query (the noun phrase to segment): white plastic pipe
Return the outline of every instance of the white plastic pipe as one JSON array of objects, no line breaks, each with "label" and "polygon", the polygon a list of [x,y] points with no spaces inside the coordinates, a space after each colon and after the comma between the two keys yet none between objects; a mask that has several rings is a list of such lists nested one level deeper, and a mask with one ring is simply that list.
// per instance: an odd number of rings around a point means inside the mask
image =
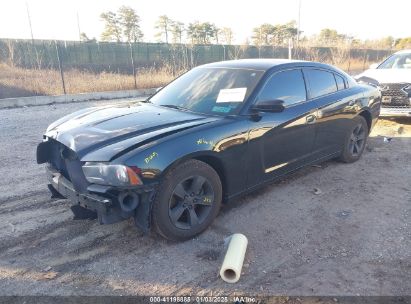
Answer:
[{"label": "white plastic pipe", "polygon": [[242,234],[237,233],[232,235],[230,240],[226,254],[220,271],[220,275],[223,280],[229,283],[236,283],[240,278],[246,250],[247,249],[248,241],[246,237]]}]

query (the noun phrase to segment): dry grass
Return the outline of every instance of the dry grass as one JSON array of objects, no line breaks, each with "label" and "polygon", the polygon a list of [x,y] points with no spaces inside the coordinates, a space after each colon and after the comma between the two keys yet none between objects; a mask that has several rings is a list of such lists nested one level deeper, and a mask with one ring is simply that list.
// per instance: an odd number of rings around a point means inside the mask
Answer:
[{"label": "dry grass", "polygon": [[[62,82],[59,71],[50,70],[23,69],[18,67],[14,67],[4,64],[0,64],[0,98],[17,97],[39,95],[58,95],[63,94]],[[64,73],[67,94],[89,92],[105,91],[126,90],[135,88],[133,76],[121,74],[104,72],[96,74],[84,71],[76,70],[69,70]],[[155,69],[146,69],[138,71],[137,78],[137,88],[148,88],[159,87],[164,85],[171,81],[174,77],[167,69],[153,70]]]},{"label": "dry grass", "polygon": [[313,61],[321,62],[330,64],[336,66],[350,74],[355,74],[363,71],[368,68],[371,63],[369,61],[368,56],[354,57],[350,56],[350,49],[346,47],[343,46],[339,47],[331,48],[329,54],[325,54],[321,52],[318,48],[308,47],[302,48],[301,53],[296,55],[297,59]]},{"label": "dry grass", "polygon": [[[25,69],[17,67],[13,67],[0,62],[0,98],[18,97],[40,95],[58,95],[63,94],[63,90],[60,73],[56,70],[46,69],[41,70],[35,69]],[[73,69],[64,72],[66,91],[67,94],[104,91],[127,90],[135,88],[133,75],[128,75],[108,72],[94,73]],[[175,78],[168,68],[163,68],[158,70],[152,69],[146,69],[138,71],[137,76],[137,89],[158,87],[163,86]],[[333,64],[352,74],[363,70],[368,67],[369,63],[359,59],[352,58],[348,60],[339,60]],[[320,58],[314,58],[311,60],[325,61]]]},{"label": "dry grass", "polygon": [[360,73],[361,72],[365,70],[369,67],[371,63],[362,59],[350,59],[348,62],[348,60],[340,64],[336,64],[336,66],[350,74]]}]

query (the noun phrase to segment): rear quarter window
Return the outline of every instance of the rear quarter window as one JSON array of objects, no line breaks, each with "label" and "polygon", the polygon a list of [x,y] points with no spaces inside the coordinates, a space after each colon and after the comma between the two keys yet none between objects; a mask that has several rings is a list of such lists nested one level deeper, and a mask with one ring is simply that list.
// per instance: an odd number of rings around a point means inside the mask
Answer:
[{"label": "rear quarter window", "polygon": [[337,91],[337,86],[335,78],[333,73],[321,70],[309,69],[305,69],[304,73],[308,79],[309,86],[310,90],[310,98],[314,98],[332,93]]},{"label": "rear quarter window", "polygon": [[344,78],[336,74],[334,74],[338,90],[342,90],[346,88],[345,85],[345,83]]}]

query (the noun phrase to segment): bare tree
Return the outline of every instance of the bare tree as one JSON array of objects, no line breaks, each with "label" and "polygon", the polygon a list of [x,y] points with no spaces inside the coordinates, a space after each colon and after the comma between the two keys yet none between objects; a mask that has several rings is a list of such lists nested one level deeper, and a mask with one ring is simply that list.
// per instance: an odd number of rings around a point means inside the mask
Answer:
[{"label": "bare tree", "polygon": [[344,63],[348,63],[348,65],[347,69],[349,70],[350,66],[350,48],[349,44],[345,43],[340,43],[334,47],[328,48],[330,49],[331,63],[334,65],[340,66],[344,64]]},{"label": "bare tree", "polygon": [[96,38],[92,37],[94,38],[89,38],[86,33],[82,32],[81,34],[80,32],[80,41],[83,42],[96,42]]},{"label": "bare tree", "polygon": [[132,8],[128,6],[123,6],[118,9],[119,21],[122,28],[122,31],[128,43],[129,42],[134,42],[141,41],[143,34],[140,28],[140,18],[136,11]]},{"label": "bare tree", "polygon": [[274,45],[287,45],[291,38],[293,40],[296,38],[298,30],[297,30],[295,21],[292,21],[284,24],[278,24],[273,27],[272,30],[271,44]]},{"label": "bare tree", "polygon": [[164,15],[163,15],[159,17],[157,22],[156,23],[155,27],[158,31],[159,32],[155,35],[160,39],[161,42],[163,35],[165,38],[165,42],[168,43],[169,41],[168,36],[169,38],[169,33],[171,30],[173,22],[168,16]]},{"label": "bare tree", "polygon": [[191,23],[190,23],[187,28],[187,34],[190,39],[192,44],[210,44],[212,39],[216,39],[216,36],[218,29],[214,24],[208,22],[200,23],[198,21]]},{"label": "bare tree", "polygon": [[194,22],[189,24],[187,28],[187,35],[191,42],[191,44],[195,44],[199,43],[200,37],[200,31],[201,31],[200,27],[200,23],[197,21]]},{"label": "bare tree", "polygon": [[221,29],[216,26],[217,25],[212,24],[212,29],[214,32],[214,36],[216,44],[219,44],[220,41]]},{"label": "bare tree", "polygon": [[307,48],[306,48],[304,53],[306,54],[306,57],[304,58],[303,59],[311,61],[324,62],[327,60],[326,56],[323,54],[322,54],[320,49],[313,47],[309,47]]},{"label": "bare tree", "polygon": [[224,44],[231,45],[233,42],[234,35],[232,29],[228,27],[223,27],[221,30],[222,41]]},{"label": "bare tree", "polygon": [[6,45],[7,45],[8,53],[8,64],[12,67],[16,66],[15,65],[15,46],[12,40],[7,40]]},{"label": "bare tree", "polygon": [[110,12],[103,13],[99,16],[105,23],[104,30],[101,36],[102,41],[114,41],[121,42],[122,36],[122,32],[121,27],[120,20],[116,13],[109,11]]},{"label": "bare tree", "polygon": [[105,23],[104,31],[101,35],[101,39],[104,41],[113,41],[122,42],[123,34],[127,42],[134,42],[141,41],[143,34],[140,28],[140,18],[134,9],[128,6],[123,6],[119,8],[117,13],[109,11],[100,15],[100,17]]},{"label": "bare tree", "polygon": [[243,50],[242,46],[238,45],[232,45],[229,49],[228,56],[230,60],[234,60],[242,58]]},{"label": "bare tree", "polygon": [[273,25],[266,23],[267,24],[262,24],[262,25],[253,29],[253,34],[252,38],[254,42],[254,44],[258,46],[265,45],[270,45],[274,32],[275,29]]},{"label": "bare tree", "polygon": [[185,30],[185,26],[184,23],[178,21],[174,21],[171,26],[172,42],[175,43],[182,43],[183,34]]}]

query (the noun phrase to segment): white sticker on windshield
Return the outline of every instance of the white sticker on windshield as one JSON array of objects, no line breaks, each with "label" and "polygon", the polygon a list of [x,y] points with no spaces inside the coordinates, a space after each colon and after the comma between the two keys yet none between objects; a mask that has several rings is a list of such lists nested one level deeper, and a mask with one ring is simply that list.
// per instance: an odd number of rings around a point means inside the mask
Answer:
[{"label": "white sticker on windshield", "polygon": [[230,102],[243,102],[246,94],[247,88],[245,87],[243,88],[224,89],[220,90],[220,91],[216,101],[217,103]]}]

